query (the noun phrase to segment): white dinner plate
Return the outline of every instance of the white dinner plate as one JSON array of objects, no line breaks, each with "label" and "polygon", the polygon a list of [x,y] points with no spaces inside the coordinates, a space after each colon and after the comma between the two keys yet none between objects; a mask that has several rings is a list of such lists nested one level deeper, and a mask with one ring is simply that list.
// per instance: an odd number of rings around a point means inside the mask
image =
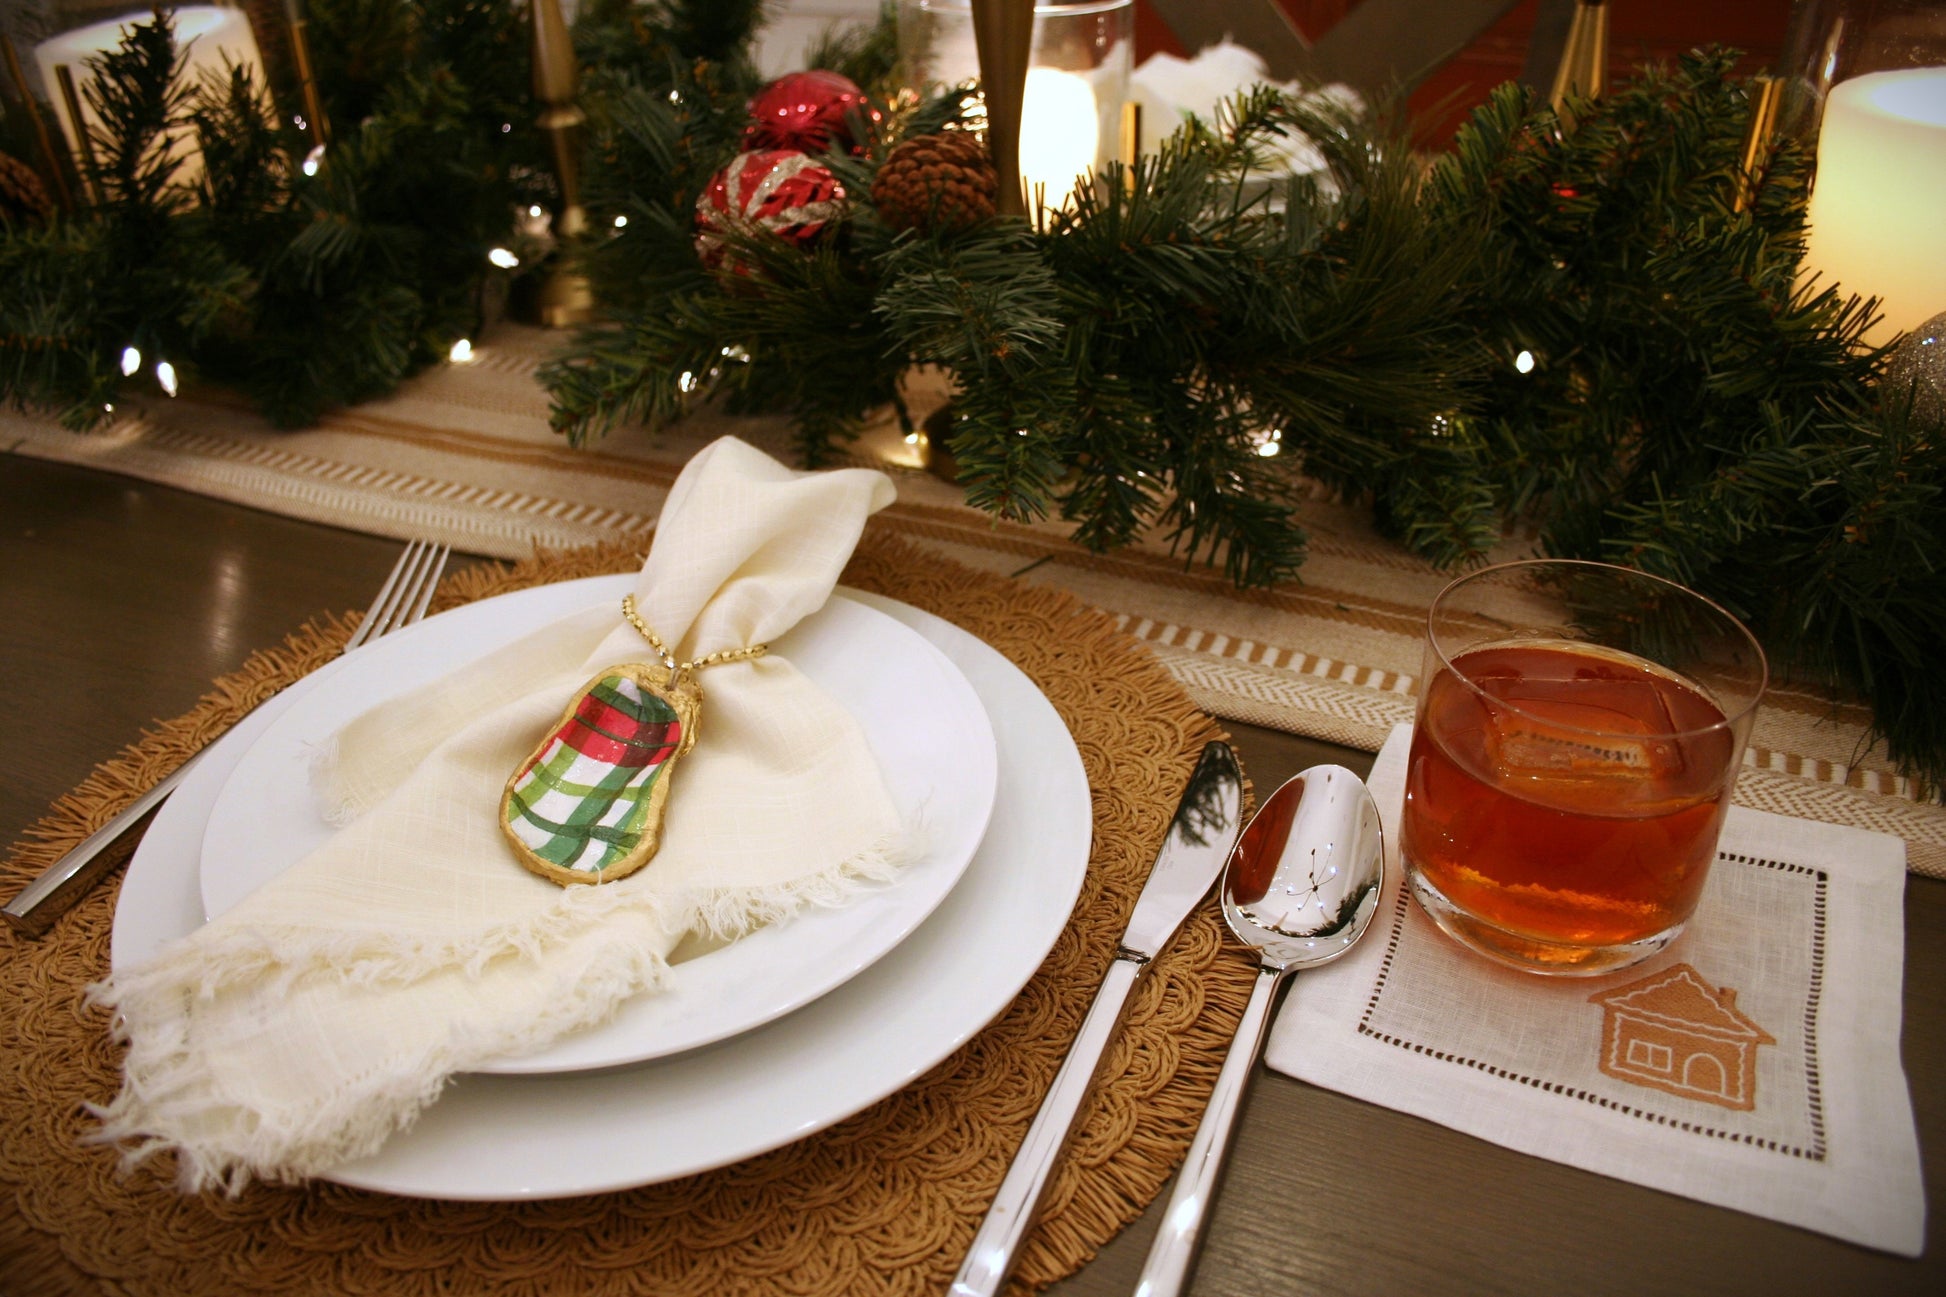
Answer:
[{"label": "white dinner plate", "polygon": [[[572,1071],[642,1062],[722,1040],[793,1011],[849,979],[905,939],[947,895],[971,860],[992,811],[996,774],[992,729],[978,694],[941,651],[901,622],[851,599],[838,595],[773,646],[859,722],[904,823],[921,826],[923,851],[890,882],[839,908],[813,908],[726,946],[675,964],[666,991],[632,997],[605,1023],[562,1038],[544,1049],[496,1061],[475,1070],[508,1075]],[[206,916],[221,914],[328,840],[336,830],[319,815],[309,778],[315,752],[345,724],[385,700],[421,687],[561,616],[621,600],[635,578],[617,575],[536,588],[469,604],[376,642],[294,704],[254,743],[216,800],[203,837],[201,884]]]},{"label": "white dinner plate", "polygon": [[[409,1131],[394,1136],[375,1157],[342,1167],[330,1178],[349,1185],[411,1196],[476,1200],[548,1198],[617,1190],[723,1166],[803,1138],[851,1115],[920,1077],[1004,1010],[1039,965],[1067,922],[1085,873],[1091,840],[1091,798],[1075,743],[1049,703],[1020,671],[988,646],[939,618],[875,596],[853,596],[903,621],[944,651],[969,680],[995,722],[1000,778],[989,830],[960,884],[914,935],[865,972],[796,1013],[717,1045],[629,1068],[542,1077],[469,1076],[458,1079]],[[117,970],[139,963],[203,923],[197,859],[210,807],[251,742],[304,693],[344,667],[336,662],[269,703],[218,742],[159,813],[129,865],[114,919],[112,961]]]}]

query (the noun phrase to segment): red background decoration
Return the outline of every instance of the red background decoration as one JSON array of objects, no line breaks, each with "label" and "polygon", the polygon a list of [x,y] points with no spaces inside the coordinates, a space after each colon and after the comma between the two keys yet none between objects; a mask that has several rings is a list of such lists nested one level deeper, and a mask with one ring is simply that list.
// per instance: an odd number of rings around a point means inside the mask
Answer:
[{"label": "red background decoration", "polygon": [[[1690,0],[1610,0],[1610,78],[1648,61],[1672,62],[1677,55],[1702,44],[1722,44],[1746,52],[1736,71],[1743,75],[1771,67],[1781,50],[1791,7],[1789,0],[1711,0],[1707,5]],[[1461,52],[1415,88],[1409,103],[1420,145],[1443,148],[1470,111],[1499,83],[1521,76],[1539,0],[1523,0]],[[1308,39],[1316,40],[1359,4],[1358,0],[1277,0]],[[1173,33],[1148,6],[1138,0],[1135,26],[1138,61],[1156,50],[1185,54]]]}]

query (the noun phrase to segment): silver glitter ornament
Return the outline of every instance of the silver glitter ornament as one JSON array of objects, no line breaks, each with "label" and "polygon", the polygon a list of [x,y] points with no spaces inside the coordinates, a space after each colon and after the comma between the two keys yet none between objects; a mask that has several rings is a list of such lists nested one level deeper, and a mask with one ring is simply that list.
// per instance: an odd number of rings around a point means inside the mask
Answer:
[{"label": "silver glitter ornament", "polygon": [[1915,328],[1890,355],[1880,382],[1880,390],[1888,404],[1901,402],[1909,389],[1912,393],[1914,419],[1921,423],[1946,425],[1946,312],[1941,312]]}]

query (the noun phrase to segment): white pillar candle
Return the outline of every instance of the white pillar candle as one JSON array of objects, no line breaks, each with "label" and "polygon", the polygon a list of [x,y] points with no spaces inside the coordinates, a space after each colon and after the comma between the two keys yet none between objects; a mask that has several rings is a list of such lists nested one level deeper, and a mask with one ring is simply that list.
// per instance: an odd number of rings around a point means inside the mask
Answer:
[{"label": "white pillar candle", "polygon": [[[189,85],[199,85],[207,71],[228,79],[226,64],[250,66],[256,86],[264,86],[261,61],[246,15],[243,10],[210,6],[191,6],[174,10],[174,32],[179,54],[178,78]],[[35,55],[48,101],[54,105],[72,147],[80,147],[76,123],[70,122],[55,68],[66,65],[82,103],[82,114],[91,127],[99,124],[98,116],[86,101],[85,87],[93,76],[85,65],[86,59],[119,49],[125,32],[139,23],[152,20],[153,12],[143,11],[66,32],[36,46]],[[173,180],[178,185],[192,184],[201,175],[201,159],[190,132],[181,132],[170,144],[181,164]]]},{"label": "white pillar candle", "polygon": [[1827,97],[1817,150],[1817,171],[1808,211],[1809,233],[1804,272],[1818,274],[1821,287],[1835,284],[1848,293],[1881,298],[1882,321],[1865,338],[1879,345],[1946,309],[1946,66],[1871,73],[1837,84]]},{"label": "white pillar candle", "polygon": [[1040,201],[1051,211],[1067,206],[1081,174],[1095,167],[1101,140],[1101,125],[1096,97],[1088,80],[1081,75],[1035,66],[1028,71],[1023,99],[1019,145],[1020,170],[1031,210],[1038,192],[1045,191]]}]

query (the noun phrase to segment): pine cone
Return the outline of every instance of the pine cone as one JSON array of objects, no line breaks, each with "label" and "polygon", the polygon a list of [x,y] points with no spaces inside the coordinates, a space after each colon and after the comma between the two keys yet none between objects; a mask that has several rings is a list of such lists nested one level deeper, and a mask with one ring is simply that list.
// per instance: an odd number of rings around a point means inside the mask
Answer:
[{"label": "pine cone", "polygon": [[53,215],[53,205],[38,176],[31,167],[9,155],[0,152],[0,218],[13,223],[40,223]]},{"label": "pine cone", "polygon": [[969,132],[955,131],[909,138],[893,149],[875,177],[870,194],[884,223],[895,230],[914,229],[934,233],[961,231],[994,217],[998,180],[981,138]]}]

